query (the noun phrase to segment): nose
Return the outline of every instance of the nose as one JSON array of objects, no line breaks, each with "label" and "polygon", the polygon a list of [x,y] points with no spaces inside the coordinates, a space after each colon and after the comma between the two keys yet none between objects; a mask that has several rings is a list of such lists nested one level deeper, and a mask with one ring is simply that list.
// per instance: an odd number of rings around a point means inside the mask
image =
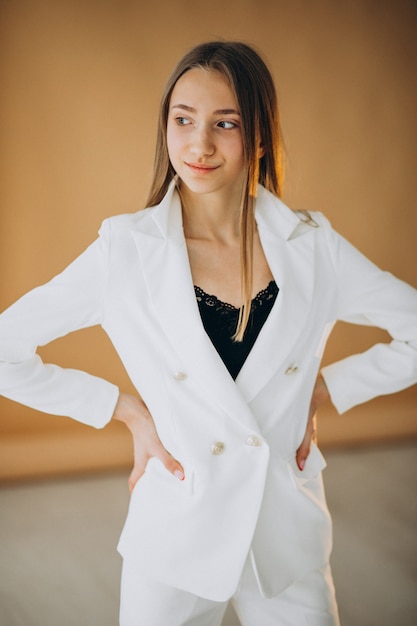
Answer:
[{"label": "nose", "polygon": [[215,152],[215,148],[211,132],[204,124],[195,128],[190,146],[190,150],[194,157],[200,159],[205,157],[210,156]]}]

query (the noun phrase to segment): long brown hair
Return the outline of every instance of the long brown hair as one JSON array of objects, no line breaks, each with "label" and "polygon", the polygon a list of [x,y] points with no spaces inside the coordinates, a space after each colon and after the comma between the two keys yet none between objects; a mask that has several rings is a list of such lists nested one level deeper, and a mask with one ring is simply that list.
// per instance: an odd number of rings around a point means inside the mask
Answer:
[{"label": "long brown hair", "polygon": [[183,74],[192,68],[203,68],[220,72],[228,81],[238,104],[242,122],[242,139],[247,171],[246,182],[243,194],[240,222],[241,288],[243,306],[240,308],[238,323],[234,339],[238,341],[242,340],[249,318],[251,307],[253,271],[254,206],[258,182],[278,197],[281,197],[283,181],[283,143],[278,111],[276,91],[270,71],[258,53],[251,47],[244,43],[231,41],[214,41],[200,44],[189,51],[178,63],[168,80],[161,99],[153,177],[150,191],[146,206],[152,206],[161,202],[175,173],[169,159],[167,144],[167,124],[171,95],[176,83]]}]

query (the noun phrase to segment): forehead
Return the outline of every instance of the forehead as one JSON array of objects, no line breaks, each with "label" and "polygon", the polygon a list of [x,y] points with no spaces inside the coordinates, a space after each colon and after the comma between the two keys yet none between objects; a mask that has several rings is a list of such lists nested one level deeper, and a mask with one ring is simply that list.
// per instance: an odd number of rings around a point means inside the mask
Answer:
[{"label": "forehead", "polygon": [[237,109],[237,102],[233,91],[227,78],[220,71],[202,68],[193,68],[184,73],[177,81],[171,94],[170,105],[185,104],[192,106],[197,105],[218,109],[233,108]]}]

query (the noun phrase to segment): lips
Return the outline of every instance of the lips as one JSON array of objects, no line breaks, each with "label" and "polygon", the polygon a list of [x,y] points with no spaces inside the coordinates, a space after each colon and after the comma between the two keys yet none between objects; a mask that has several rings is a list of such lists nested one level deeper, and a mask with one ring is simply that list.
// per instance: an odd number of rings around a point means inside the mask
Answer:
[{"label": "lips", "polygon": [[213,166],[205,164],[185,162],[187,163],[185,163],[189,169],[195,173],[206,175],[216,170],[220,166]]}]

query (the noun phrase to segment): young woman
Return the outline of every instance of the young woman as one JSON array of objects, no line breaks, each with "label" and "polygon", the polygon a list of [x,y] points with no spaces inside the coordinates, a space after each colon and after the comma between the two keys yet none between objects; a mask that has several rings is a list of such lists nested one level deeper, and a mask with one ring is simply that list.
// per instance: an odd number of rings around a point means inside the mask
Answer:
[{"label": "young woman", "polygon": [[[244,626],[335,626],[338,620],[329,565],[331,526],[320,475],[325,463],[313,440],[315,410],[329,397],[340,412],[380,394],[397,391],[417,381],[417,293],[411,287],[376,267],[336,233],[321,214],[294,213],[279,200],[282,186],[282,144],[275,91],[269,70],[254,49],[237,42],[209,42],[195,47],[179,62],[168,82],[161,104],[154,176],[147,210],[105,220],[98,239],[58,277],[22,298],[1,316],[1,391],[8,397],[46,412],[66,415],[99,428],[112,419],[124,421],[134,436],[134,467],[130,478],[131,504],[118,549],[124,558],[120,618],[122,626],[219,626],[230,597]],[[128,396],[111,383],[84,373],[41,363],[35,348],[71,331],[100,323],[112,340],[139,394]],[[394,340],[319,370],[324,344],[336,319],[386,328]]]}]

